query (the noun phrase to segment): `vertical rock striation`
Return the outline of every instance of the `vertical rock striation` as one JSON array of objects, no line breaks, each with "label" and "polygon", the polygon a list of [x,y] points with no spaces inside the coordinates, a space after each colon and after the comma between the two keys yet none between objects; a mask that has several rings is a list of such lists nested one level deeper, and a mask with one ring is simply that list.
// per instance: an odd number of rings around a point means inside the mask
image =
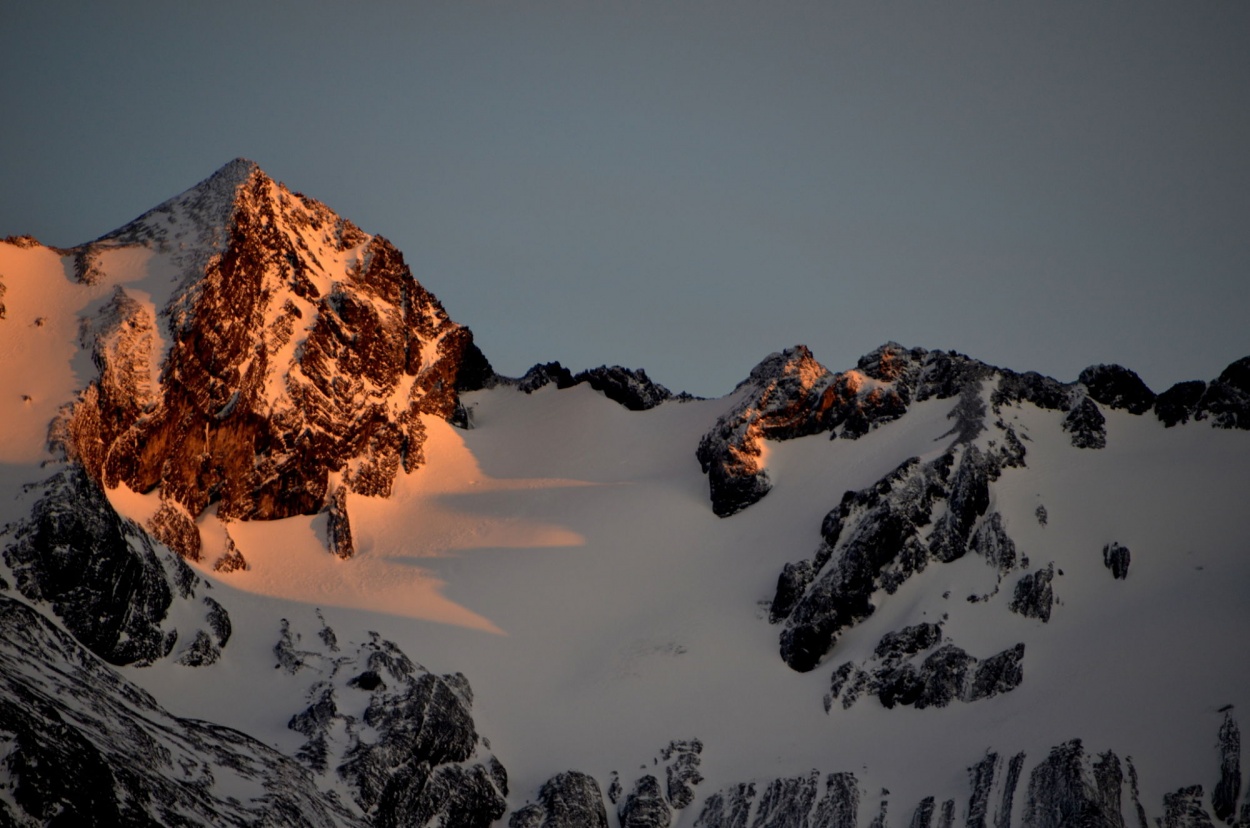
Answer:
[{"label": "vertical rock striation", "polygon": [[142,493],[158,488],[170,507],[153,527],[159,538],[189,558],[199,554],[193,520],[212,502],[224,519],[271,519],[318,512],[332,499],[331,474],[357,495],[388,496],[396,474],[424,463],[424,417],[453,418],[461,388],[478,386],[491,374],[468,329],[451,321],[435,297],[414,279],[398,250],[382,237],[368,235],[324,206],[271,180],[253,164],[240,159],[201,184],[89,246],[93,252],[138,245],[173,257],[184,270],[158,320],[122,289],[87,334],[99,375],[68,413],[64,448],[108,488],[123,483]]}]

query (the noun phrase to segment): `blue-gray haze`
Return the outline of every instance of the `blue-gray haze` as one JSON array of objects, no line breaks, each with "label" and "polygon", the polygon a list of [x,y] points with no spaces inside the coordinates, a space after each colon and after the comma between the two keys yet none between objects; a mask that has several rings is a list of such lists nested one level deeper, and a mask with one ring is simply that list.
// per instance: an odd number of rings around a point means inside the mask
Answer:
[{"label": "blue-gray haze", "polygon": [[723,394],[767,353],[802,341],[835,370],[886,340],[961,351],[1009,367],[1071,378],[1093,361],[1126,363],[1158,390],[1179,379],[1211,377],[1250,346],[1250,4],[1234,2],[854,2],[326,2],[319,0],[82,3],[6,2],[0,27],[3,124],[0,128],[0,235],[31,233],[50,245],[75,245],[112,229],[240,155],[397,245],[456,320],[468,323],[500,372],[517,374],[536,361],[559,359],[576,369],[606,362],[644,367],[664,384],[706,395]]}]

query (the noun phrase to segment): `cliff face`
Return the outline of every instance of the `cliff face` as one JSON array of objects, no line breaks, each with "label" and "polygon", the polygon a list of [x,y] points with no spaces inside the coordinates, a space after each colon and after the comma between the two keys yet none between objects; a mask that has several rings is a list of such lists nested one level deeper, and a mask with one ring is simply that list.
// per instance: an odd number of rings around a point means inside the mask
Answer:
[{"label": "cliff face", "polygon": [[452,321],[434,296],[416,281],[399,251],[383,237],[368,235],[318,202],[286,189],[249,162],[235,161],[193,189],[75,253],[80,279],[108,278],[109,251],[140,245],[172,259],[182,279],[159,312],[118,287],[113,299],[83,334],[100,374],[67,415],[66,448],[100,483],[147,492],[159,487],[164,505],[150,526],[158,538],[188,558],[199,558],[199,541],[192,521],[212,502],[223,519],[264,520],[317,512],[333,501],[338,488],[364,495],[387,496],[400,469],[410,472],[423,462],[424,416],[450,419],[458,406],[458,387],[479,385],[491,372],[467,328]]}]

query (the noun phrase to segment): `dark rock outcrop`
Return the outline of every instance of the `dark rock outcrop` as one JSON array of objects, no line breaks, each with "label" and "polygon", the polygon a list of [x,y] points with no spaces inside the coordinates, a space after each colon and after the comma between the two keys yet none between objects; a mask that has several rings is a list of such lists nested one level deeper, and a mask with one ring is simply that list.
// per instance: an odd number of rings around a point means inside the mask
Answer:
[{"label": "dark rock outcrop", "polygon": [[1021,373],[1000,368],[1002,376],[991,398],[993,405],[997,408],[1007,404],[1027,402],[1045,410],[1068,411],[1072,403],[1071,387],[1054,379],[1032,371]]},{"label": "dark rock outcrop", "polygon": [[[913,706],[918,709],[929,707],[945,707],[953,701],[973,702],[1013,690],[1022,682],[1024,645],[1020,644],[981,661],[953,644],[941,644],[941,630],[937,624],[921,624],[884,636],[870,659],[859,665],[849,662],[840,665],[831,676],[830,690],[824,699],[827,713],[838,700],[844,709],[851,707],[863,694],[876,696],[884,707]],[[921,659],[918,654],[931,651]]]},{"label": "dark rock outcrop", "polygon": [[888,663],[897,663],[907,657],[936,646],[941,640],[941,625],[930,623],[922,623],[907,627],[899,631],[888,633],[881,638],[874,650],[874,656]]},{"label": "dark rock outcrop", "polygon": [[814,828],[855,828],[860,804],[860,793],[856,778],[851,772],[830,773],[826,778],[824,794],[812,815],[811,824]]},{"label": "dark rock outcrop", "polygon": [[1081,401],[1072,407],[1063,421],[1062,426],[1065,431],[1070,433],[1072,445],[1078,448],[1097,449],[1105,448],[1106,442],[1105,418],[1095,402],[1088,397],[1083,397]]},{"label": "dark rock outcrop", "polygon": [[491,374],[492,382],[501,382],[514,385],[520,391],[528,394],[553,383],[559,391],[585,383],[606,397],[632,411],[639,411],[651,409],[671,399],[692,399],[689,395],[683,394],[676,397],[666,388],[650,379],[645,370],[606,365],[582,371],[575,375],[558,361],[533,365],[522,377],[515,379],[501,379]]},{"label": "dark rock outcrop", "polygon": [[811,567],[820,572],[794,607],[781,634],[781,655],[788,665],[799,671],[811,670],[832,647],[840,630],[874,611],[870,598],[875,589],[898,583],[926,565],[928,553],[918,534],[921,527],[929,523],[935,500],[942,493],[950,472],[951,456],[945,455],[937,461],[923,464],[913,457],[872,488],[846,494],[837,510],[826,517],[822,531],[825,539]]},{"label": "dark rock outcrop", "polygon": [[1209,383],[1190,381],[1178,383],[1159,395],[1154,406],[1156,415],[1166,426],[1171,427],[1191,420],[1202,421],[1209,420],[1214,427],[1245,430],[1250,428],[1250,357],[1245,357],[1227,366],[1219,377]]},{"label": "dark rock outcrop", "polygon": [[1245,357],[1229,365],[1216,380],[1209,384],[1197,407],[1196,419],[1210,419],[1214,427],[1250,430],[1250,357]]},{"label": "dark rock outcrop", "polygon": [[[315,787],[307,771],[295,761],[235,730],[204,722],[176,718],[159,706],[153,698],[90,655],[84,648],[30,607],[0,595],[0,762],[16,815],[0,801],[0,822],[17,825],[136,826],[197,825],[361,826],[365,823]],[[240,799],[221,791],[250,791]]]},{"label": "dark rock outcrop", "polygon": [[990,795],[999,761],[998,755],[990,751],[981,761],[968,769],[971,792],[966,823],[967,828],[986,828],[989,814]]},{"label": "dark rock outcrop", "polygon": [[444,825],[487,826],[505,813],[504,793],[486,767],[480,764],[460,765],[474,755],[477,740],[466,700],[453,682],[427,673],[414,677],[390,672],[391,688],[376,687],[361,720],[380,735],[372,744],[360,740],[347,748],[337,773],[352,784],[359,804],[379,826],[427,825],[440,817]]},{"label": "dark rock outcrop", "polygon": [[1112,574],[1115,579],[1119,580],[1126,579],[1131,559],[1130,549],[1114,542],[1103,546],[1103,560],[1106,567]]},{"label": "dark rock outcrop", "polygon": [[1198,404],[1206,390],[1206,383],[1202,381],[1185,381],[1174,385],[1157,396],[1155,404],[1155,414],[1166,427],[1170,427],[1188,422],[1197,409]]},{"label": "dark rock outcrop", "polygon": [[559,389],[569,388],[576,384],[571,372],[557,361],[547,363],[536,364],[526,371],[524,375],[517,380],[517,389],[528,394],[553,383]]},{"label": "dark rock outcrop", "polygon": [[1025,828],[1125,828],[1120,808],[1120,787],[1117,781],[1121,776],[1119,759],[1111,752],[1104,753],[1093,767],[1085,755],[1081,740],[1073,740],[1052,749],[1048,757],[1032,770],[1021,826]]},{"label": "dark rock outcrop", "polygon": [[662,793],[659,781],[653,775],[646,775],[637,781],[633,790],[625,799],[618,811],[621,828],[668,828],[672,820],[672,812]]},{"label": "dark rock outcrop", "polygon": [[[167,619],[174,602],[197,604],[201,580],[180,560],[155,546],[146,532],[136,524],[117,515],[99,487],[78,464],[70,464],[28,492],[37,497],[27,517],[0,530],[0,538],[6,541],[3,553],[20,593],[30,602],[45,603],[83,645],[112,664],[148,664],[172,652],[180,634]],[[193,649],[184,663],[210,663],[228,636],[229,622],[224,610],[215,602],[204,603],[213,619],[201,636],[193,629],[184,630],[185,642]],[[214,627],[226,630],[225,635],[212,635]]]},{"label": "dark rock outcrop", "polygon": [[347,783],[357,804],[376,827],[448,825],[485,827],[505,815],[508,775],[493,756],[482,756],[471,712],[471,690],[462,674],[437,676],[418,666],[392,643],[376,636],[344,653],[332,635],[318,634],[319,643],[303,648],[303,637],[284,622],[275,652],[280,666],[293,675],[313,666],[320,679],[309,688],[306,708],[293,715],[287,726],[307,738],[297,755],[318,774],[332,774]]},{"label": "dark rock outcrop", "polygon": [[1012,570],[1019,564],[1016,546],[1006,531],[1000,514],[995,512],[982,522],[970,540],[969,549],[984,558],[988,564],[997,569],[1001,577]]},{"label": "dark rock outcrop", "polygon": [[1156,396],[1135,372],[1118,365],[1100,364],[1086,368],[1079,376],[1078,382],[1084,385],[1090,398],[1112,409],[1122,409],[1139,416],[1152,409]]},{"label": "dark rock outcrop", "polygon": [[661,757],[666,763],[666,788],[668,800],[674,809],[684,809],[694,801],[695,793],[693,788],[704,780],[698,769],[701,762],[700,758],[703,748],[702,742],[698,739],[673,741],[661,752]]},{"label": "dark rock outcrop", "polygon": [[923,798],[914,812],[908,824],[908,828],[931,828],[935,809],[935,798],[931,796]]},{"label": "dark rock outcrop", "polygon": [[347,487],[340,486],[335,488],[326,505],[328,544],[331,552],[341,559],[347,559],[355,555],[355,549],[347,506]]},{"label": "dark rock outcrop", "polygon": [[1164,816],[1158,821],[1160,828],[1214,828],[1210,816],[1203,807],[1203,789],[1200,784],[1179,789],[1164,796]]},{"label": "dark rock outcrop", "polygon": [[225,574],[236,571],[246,570],[250,567],[243,555],[227,532],[226,551],[213,563],[213,570]]},{"label": "dark rock outcrop", "polygon": [[806,823],[817,800],[820,774],[813,770],[809,775],[774,779],[765,788],[759,799],[756,815],[752,824],[762,826],[798,826]]},{"label": "dark rock outcrop", "polygon": [[1013,647],[981,661],[975,667],[970,684],[965,689],[962,698],[969,702],[992,697],[1001,693],[1009,692],[1019,686],[1023,680],[1023,670],[1022,665],[1025,647],[1023,643],[1019,643]]},{"label": "dark rock outcrop", "polygon": [[694,824],[694,828],[748,828],[748,818],[752,802],[755,796],[755,783],[743,783],[713,794],[705,800],[703,808]]},{"label": "dark rock outcrop", "polygon": [[607,828],[608,821],[601,791],[594,778],[580,772],[571,770],[554,776],[543,785],[539,792],[537,803],[526,806],[513,814],[509,821],[510,828]]},{"label": "dark rock outcrop", "polygon": [[1015,587],[1013,597],[1009,605],[1010,610],[1026,617],[1037,618],[1044,622],[1049,621],[1054,601],[1054,596],[1052,584],[1055,571],[1053,562],[1044,569],[1021,576]]},{"label": "dark rock outcrop", "polygon": [[[1015,565],[1016,551],[997,514],[985,518],[990,502],[990,485],[1006,467],[1020,464],[1020,455],[1008,440],[992,448],[956,443],[930,462],[910,458],[872,487],[845,494],[838,508],[828,513],[822,525],[823,543],[812,560],[786,566],[778,580],[778,593],[772,604],[771,620],[787,622],[781,634],[781,657],[799,672],[812,669],[835,644],[839,631],[874,612],[871,595],[879,589],[889,594],[931,561],[950,562],[973,550],[985,556],[1003,574]],[[921,532],[929,526],[927,541]]]},{"label": "dark rock outcrop", "polygon": [[701,440],[696,456],[709,480],[713,510],[719,517],[729,516],[758,501],[772,488],[761,462],[762,449],[760,441],[766,438],[781,439],[819,432],[823,428],[819,417],[820,401],[833,375],[817,362],[805,346],[798,347],[771,355],[753,369],[749,377],[738,388],[739,401]]},{"label": "dark rock outcrop", "polygon": [[994,819],[994,828],[1011,828],[1012,823],[1011,819],[1013,809],[1015,792],[1020,780],[1026,753],[1020,752],[1013,756],[1008,763],[1006,776],[1002,784],[1001,800]]},{"label": "dark rock outcrop", "polygon": [[823,795],[820,789],[820,773],[814,770],[808,775],[774,779],[767,784],[757,800],[755,783],[746,783],[725,789],[707,797],[694,828],[747,828],[749,815],[755,813],[749,824],[753,828],[856,828],[860,802],[860,793],[856,777],[850,772],[830,773],[825,778]]},{"label": "dark rock outcrop", "polygon": [[586,383],[593,389],[602,393],[608,398],[633,411],[649,410],[672,398],[673,394],[665,387],[651,380],[644,370],[626,368],[619,366],[602,366],[578,373],[573,379],[574,384]]},{"label": "dark rock outcrop", "polygon": [[[1075,398],[1073,387],[1032,372],[1022,374],[997,368],[954,352],[907,349],[890,342],[858,360],[857,368],[835,375],[816,361],[804,345],[770,355],[752,370],[750,377],[736,388],[734,405],[702,439],[696,454],[708,479],[714,512],[725,518],[763,498],[772,486],[761,461],[763,440],[785,440],[821,433],[853,440],[903,415],[913,403],[959,396],[962,400],[952,415],[958,422],[952,431],[958,443],[970,443],[984,428],[985,406],[979,391],[986,381],[996,379],[990,398],[995,415],[1005,406],[1027,402],[1043,408],[1070,412]],[[1087,410],[1074,421],[1083,441],[1092,441],[1098,430]],[[1014,431],[1000,423],[1015,459],[1010,465],[1022,464],[1024,448]]]},{"label": "dark rock outcrop", "polygon": [[1211,805],[1216,819],[1231,824],[1235,814],[1241,787],[1241,767],[1240,763],[1241,745],[1239,728],[1235,720],[1227,712],[1219,732],[1218,741],[1220,757],[1220,775],[1211,795]]},{"label": "dark rock outcrop", "polygon": [[807,347],[801,345],[769,356],[753,369],[749,377],[736,390],[737,402],[702,439],[696,455],[709,479],[713,509],[721,517],[729,516],[761,499],[772,487],[760,462],[762,440],[785,440],[820,433],[851,439],[861,437],[879,425],[900,418],[913,401],[954,396],[985,374],[982,365],[959,354],[903,348],[895,343],[888,343],[860,359],[856,368],[836,375],[816,361]]}]

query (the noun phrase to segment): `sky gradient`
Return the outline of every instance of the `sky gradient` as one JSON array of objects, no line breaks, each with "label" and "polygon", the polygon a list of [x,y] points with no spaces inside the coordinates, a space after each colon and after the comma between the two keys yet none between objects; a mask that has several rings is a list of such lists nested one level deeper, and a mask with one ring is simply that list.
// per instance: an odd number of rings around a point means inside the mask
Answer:
[{"label": "sky gradient", "polygon": [[1156,392],[1181,379],[1210,379],[1250,346],[1250,4],[1130,2],[1015,4],[636,2],[343,3],[254,0],[248,3],[9,4],[0,36],[5,122],[0,131],[0,235],[31,233],[47,244],[68,246],[99,237],[241,156],[401,248],[416,275],[466,325],[500,372],[516,375],[535,362],[557,359],[575,370],[604,363],[641,367],[674,390],[723,395],[768,353],[801,342],[836,371],[883,342],[961,351],[999,365],[1072,380],[1086,364],[1115,361],[1137,370]]}]

